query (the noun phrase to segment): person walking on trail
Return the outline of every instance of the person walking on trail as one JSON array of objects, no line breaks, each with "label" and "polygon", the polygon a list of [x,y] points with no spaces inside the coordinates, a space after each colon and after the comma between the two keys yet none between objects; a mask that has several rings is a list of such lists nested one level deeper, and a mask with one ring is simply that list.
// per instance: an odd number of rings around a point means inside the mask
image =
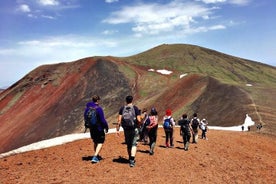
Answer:
[{"label": "person walking on trail", "polygon": [[192,133],[193,139],[192,143],[193,143],[197,144],[198,140],[198,129],[200,121],[201,120],[197,117],[197,113],[195,113],[194,112],[193,117],[191,120]]},{"label": "person walking on trail", "polygon": [[167,148],[170,147],[174,147],[173,140],[173,135],[174,131],[173,127],[175,126],[175,122],[172,116],[172,111],[169,109],[167,109],[166,112],[166,114],[163,119],[163,126],[165,133],[166,141],[165,139],[165,144]]},{"label": "person walking on trail", "polygon": [[201,135],[202,139],[208,140],[207,136],[206,135],[208,128],[207,126],[208,124],[207,120],[205,118],[201,120],[200,124],[200,128],[202,131],[202,137]]},{"label": "person walking on trail", "polygon": [[148,142],[148,131],[146,127],[147,127],[149,122],[148,120],[149,116],[147,112],[147,110],[145,107],[142,111],[141,120],[142,118],[142,124],[140,130],[140,136],[139,140],[145,144],[149,143]]},{"label": "person walking on trail", "polygon": [[134,167],[136,162],[135,157],[137,150],[137,142],[139,138],[139,128],[141,121],[141,113],[137,106],[133,105],[133,97],[131,96],[127,96],[126,99],[126,105],[121,107],[119,111],[118,122],[117,131],[117,135],[119,135],[119,130],[121,125],[122,126],[124,131],[125,141],[127,145],[127,150],[129,158],[129,163],[130,167]]},{"label": "person walking on trail", "polygon": [[149,117],[147,121],[149,121],[148,126],[146,126],[146,127],[148,131],[149,141],[150,141],[149,144],[150,147],[149,154],[152,155],[154,154],[154,150],[156,143],[157,138],[158,122],[158,114],[155,108],[152,108],[150,112],[150,113]]},{"label": "person walking on trail", "polygon": [[99,155],[105,140],[105,133],[107,133],[109,128],[106,119],[105,119],[103,110],[99,105],[100,97],[97,95],[93,95],[92,97],[92,101],[87,103],[86,106],[86,108],[84,114],[85,118],[87,118],[86,116],[87,112],[91,109],[94,109],[95,111],[96,122],[95,125],[91,125],[90,130],[90,135],[92,140],[94,144],[94,154],[91,161],[93,163],[97,163],[103,158]]},{"label": "person walking on trail", "polygon": [[180,126],[180,136],[181,134],[183,138],[184,148],[185,151],[188,151],[189,147],[189,146],[191,135],[192,127],[191,129],[190,120],[188,118],[187,114],[183,114],[181,119],[178,121],[178,125]]}]

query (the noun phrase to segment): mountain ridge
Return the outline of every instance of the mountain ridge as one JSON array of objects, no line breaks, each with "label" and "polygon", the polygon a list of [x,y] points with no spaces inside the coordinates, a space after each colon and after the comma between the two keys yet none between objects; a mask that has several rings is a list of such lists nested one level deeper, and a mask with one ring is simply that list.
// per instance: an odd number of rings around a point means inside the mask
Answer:
[{"label": "mountain ridge", "polygon": [[[230,126],[242,124],[247,112],[256,123],[263,123],[265,133],[274,134],[276,117],[273,113],[276,109],[273,97],[276,93],[276,72],[275,67],[265,65],[220,53],[216,56],[217,52],[195,46],[175,44],[177,45],[162,45],[139,54],[128,57],[98,56],[85,58],[67,63],[61,63],[50,65],[43,65],[35,69],[0,94],[0,152],[5,152],[31,143],[66,134],[83,131],[83,112],[85,105],[90,99],[93,94],[99,94],[106,117],[111,127],[117,120],[118,108],[123,105],[125,96],[130,94],[135,97],[135,102],[141,109],[155,106],[162,116],[167,108],[171,108],[176,121],[184,111],[190,115],[194,112],[198,112],[200,117],[206,117],[211,125]],[[148,69],[166,69],[173,72],[169,75],[164,75],[157,72],[152,72]],[[180,74],[188,74],[180,79]],[[253,86],[245,86],[249,83]]]}]

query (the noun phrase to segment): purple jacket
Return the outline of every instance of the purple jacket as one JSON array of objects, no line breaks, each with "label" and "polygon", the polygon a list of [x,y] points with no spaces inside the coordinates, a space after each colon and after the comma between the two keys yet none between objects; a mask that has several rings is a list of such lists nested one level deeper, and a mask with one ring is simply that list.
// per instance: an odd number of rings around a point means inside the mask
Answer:
[{"label": "purple jacket", "polygon": [[98,130],[100,131],[104,131],[102,130],[107,129],[108,131],[109,126],[108,128],[108,124],[104,116],[104,114],[103,110],[99,105],[94,103],[95,102],[88,102],[86,105],[86,110],[85,108],[84,115],[85,115],[87,111],[88,111],[90,107],[95,108],[96,106],[96,110],[99,117],[100,123],[98,126]]}]

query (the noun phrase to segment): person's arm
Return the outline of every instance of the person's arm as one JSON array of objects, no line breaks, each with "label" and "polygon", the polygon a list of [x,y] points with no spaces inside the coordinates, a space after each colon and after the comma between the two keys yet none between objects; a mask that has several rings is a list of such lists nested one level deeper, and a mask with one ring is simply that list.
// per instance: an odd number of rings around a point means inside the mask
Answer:
[{"label": "person's arm", "polygon": [[134,112],[135,110],[137,124],[140,126],[142,122],[141,112],[136,105],[135,107],[134,105]]},{"label": "person's arm", "polygon": [[171,122],[172,126],[175,126],[175,122],[172,116],[171,118]]},{"label": "person's arm", "polygon": [[107,133],[109,128],[108,125],[108,124],[105,118],[103,109],[100,107],[98,107],[98,112],[100,120],[101,123],[103,127],[106,131]]},{"label": "person's arm", "polygon": [[119,113],[117,120],[117,124],[116,129],[117,134],[118,134],[120,129],[122,118],[122,114],[123,108],[124,107],[120,108]]}]

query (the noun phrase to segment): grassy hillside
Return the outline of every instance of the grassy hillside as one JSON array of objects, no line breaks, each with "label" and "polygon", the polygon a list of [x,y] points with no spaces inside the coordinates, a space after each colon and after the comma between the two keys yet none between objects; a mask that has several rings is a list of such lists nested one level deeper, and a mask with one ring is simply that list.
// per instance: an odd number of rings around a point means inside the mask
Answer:
[{"label": "grassy hillside", "polygon": [[158,69],[162,68],[178,72],[185,73],[193,73],[210,76],[220,80],[221,81],[232,84],[259,83],[267,85],[276,84],[276,72],[275,67],[252,61],[227,55],[216,51],[201,47],[197,46],[180,44],[170,45],[165,44],[136,55],[129,57],[123,59],[126,61],[135,64],[148,67],[152,67]]}]

